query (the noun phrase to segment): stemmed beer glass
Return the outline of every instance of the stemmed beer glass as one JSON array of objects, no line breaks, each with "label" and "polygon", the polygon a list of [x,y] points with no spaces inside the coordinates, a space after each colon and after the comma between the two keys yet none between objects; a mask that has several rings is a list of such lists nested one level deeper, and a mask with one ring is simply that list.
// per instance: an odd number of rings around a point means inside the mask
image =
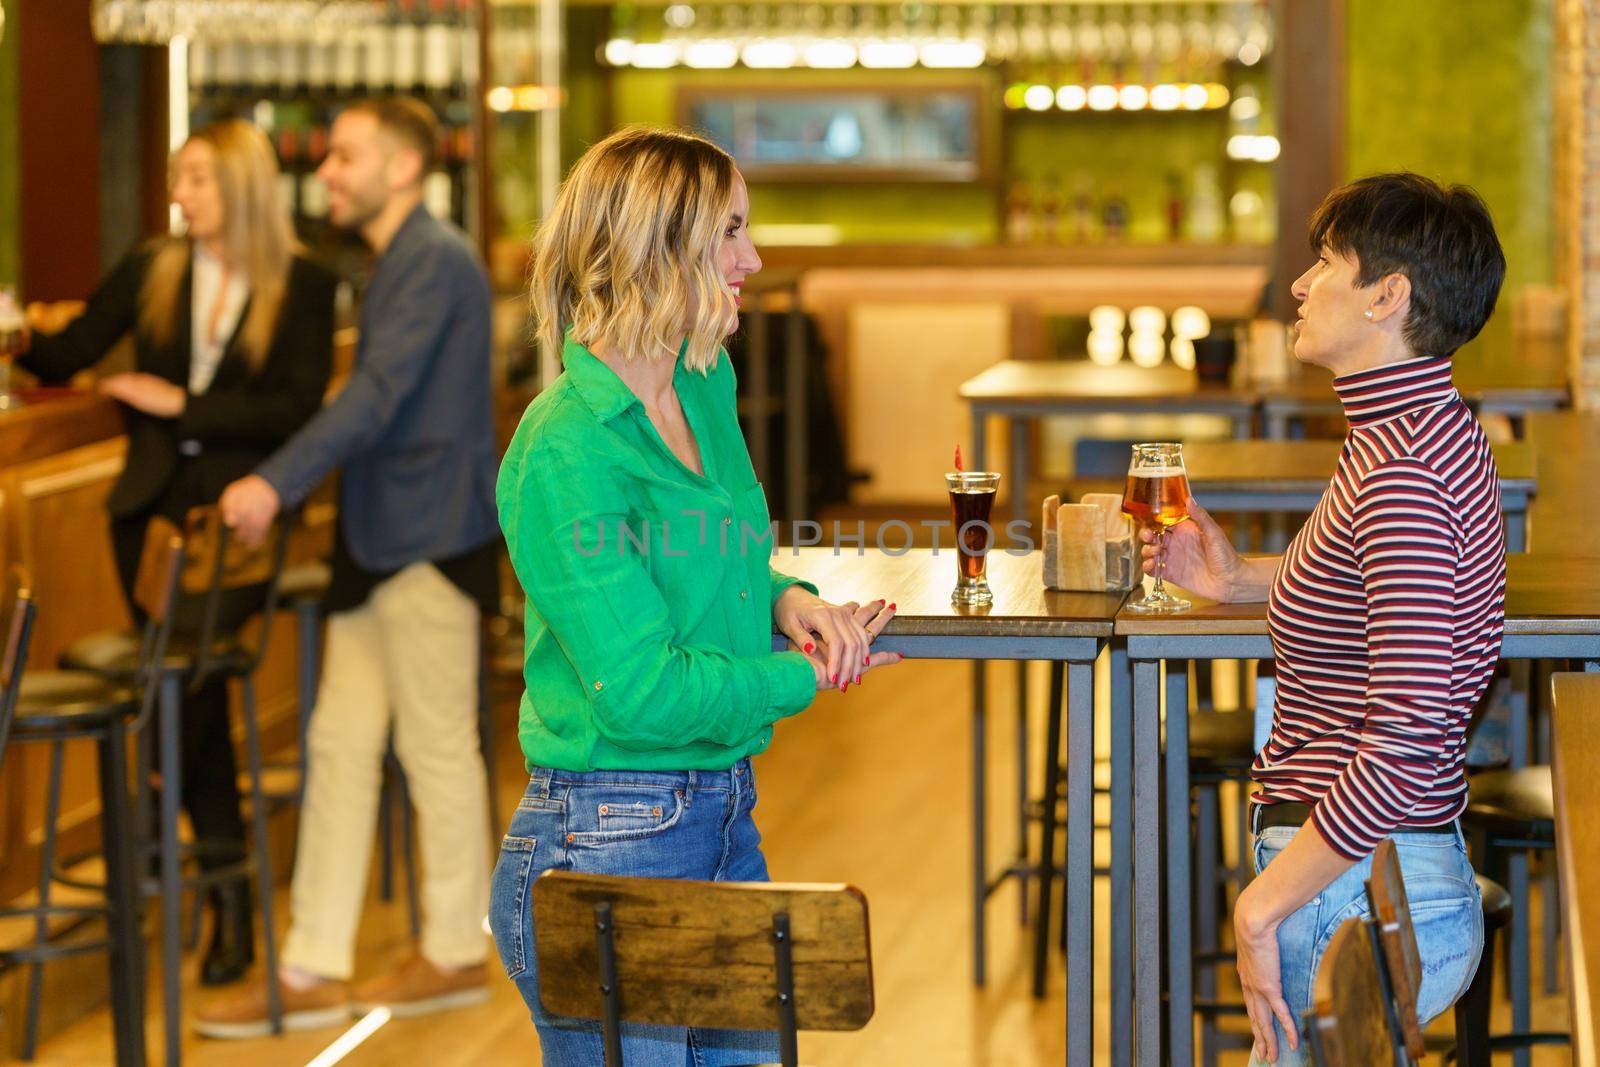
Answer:
[{"label": "stemmed beer glass", "polygon": [[[1187,505],[1189,491],[1181,443],[1146,443],[1133,445],[1122,510],[1137,523],[1159,527],[1158,542],[1164,549],[1168,529],[1188,519]],[[1191,602],[1166,592],[1163,581],[1164,557],[1157,561],[1153,589],[1147,594],[1126,604],[1127,610],[1143,613],[1173,613],[1188,609]]]}]

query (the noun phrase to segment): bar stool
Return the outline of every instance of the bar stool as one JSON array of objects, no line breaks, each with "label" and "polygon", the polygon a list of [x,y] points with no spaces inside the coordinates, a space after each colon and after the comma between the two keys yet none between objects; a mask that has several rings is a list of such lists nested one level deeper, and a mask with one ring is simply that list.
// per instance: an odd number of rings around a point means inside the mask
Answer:
[{"label": "bar stool", "polygon": [[[1218,1016],[1246,1017],[1243,1003],[1218,1001],[1217,969],[1234,961],[1234,953],[1220,948],[1220,917],[1224,908],[1221,891],[1234,873],[1223,860],[1221,833],[1221,785],[1231,782],[1239,787],[1243,796],[1251,783],[1250,770],[1254,760],[1254,715],[1245,711],[1224,712],[1202,711],[1189,714],[1191,792],[1194,797],[1194,832],[1193,897],[1195,913],[1194,973],[1198,984],[1193,1008],[1201,1017],[1201,1064],[1214,1067],[1220,1049],[1249,1047],[1249,1036],[1228,1033],[1217,1027]],[[1248,804],[1241,802],[1238,825],[1242,853],[1249,856]]]},{"label": "bar stool", "polygon": [[[138,914],[127,776],[127,736],[149,723],[157,687],[144,684],[142,698],[131,689],[81,671],[24,671],[35,610],[26,575],[18,572],[1,671],[6,679],[0,695],[0,760],[9,741],[51,744],[51,765],[36,905],[0,910],[0,918],[32,918],[36,934],[29,944],[0,953],[0,962],[29,964],[29,973],[21,1059],[31,1060],[36,1052],[44,963],[101,951],[108,953],[115,1062],[121,1067],[143,1067],[146,1061],[143,1020],[143,944]],[[105,870],[101,903],[70,905],[52,903],[64,749],[66,741],[93,740],[98,752],[103,865]],[[170,629],[169,611],[183,562],[183,543],[174,537],[153,564],[152,599],[143,602],[150,616],[141,640],[139,681],[150,682],[166,655]],[[75,924],[98,919],[106,921],[106,937],[69,935],[64,944],[50,941],[51,920]]]},{"label": "bar stool", "polygon": [[[183,893],[255,875],[267,973],[277,973],[277,955],[266,803],[251,804],[252,843],[240,855],[236,847],[200,840],[183,845],[179,839],[179,799],[181,792],[180,722],[182,693],[217,678],[240,681],[251,797],[265,797],[259,720],[253,679],[267,649],[270,626],[262,625],[258,643],[250,648],[235,635],[217,632],[223,593],[259,587],[263,597],[262,617],[269,620],[276,608],[277,586],[288,542],[288,521],[279,519],[262,545],[251,549],[234,540],[215,505],[190,509],[181,535],[166,519],[152,519],[146,545],[147,562],[153,545],[175,538],[182,545],[184,562],[177,590],[200,601],[199,632],[174,638],[150,670],[155,682],[143,685],[147,699],[155,692],[157,730],[139,732],[134,830],[140,862],[153,855],[159,858],[159,878],[140,882],[143,895],[162,900],[163,1014],[167,1064],[181,1062],[181,910]],[[75,641],[61,656],[62,667],[125,684],[139,675],[140,651],[125,633],[107,631]],[[158,832],[148,829],[152,748],[159,747],[162,784]],[[234,862],[184,876],[183,860],[222,855]],[[81,857],[62,860],[53,875],[57,882],[81,888],[100,888],[96,883],[66,875],[62,869]],[[275,1032],[281,1032],[282,1012],[276,984],[268,983],[268,1006]]]},{"label": "bar stool", "polygon": [[[1495,870],[1503,862],[1511,905],[1507,959],[1507,985],[1512,1007],[1512,1029],[1522,1043],[1503,1045],[1515,1049],[1517,1067],[1525,1067],[1529,1061],[1528,1044],[1565,1043],[1569,1038],[1563,1033],[1528,1033],[1531,1022],[1529,896],[1529,852],[1544,851],[1553,854],[1555,842],[1553,787],[1550,766],[1540,765],[1518,769],[1486,771],[1470,777],[1468,784],[1468,807],[1463,820],[1484,868]],[[1554,900],[1546,900],[1545,907],[1555,907]]]}]

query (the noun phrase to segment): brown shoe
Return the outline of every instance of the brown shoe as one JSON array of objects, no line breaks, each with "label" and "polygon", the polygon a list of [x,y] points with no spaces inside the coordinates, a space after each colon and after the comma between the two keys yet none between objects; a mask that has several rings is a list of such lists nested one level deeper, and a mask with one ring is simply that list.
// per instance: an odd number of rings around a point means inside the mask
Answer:
[{"label": "brown shoe", "polygon": [[[244,1039],[268,1036],[273,1032],[268,1013],[266,980],[258,975],[232,997],[215,1001],[197,1011],[192,1025],[195,1032],[205,1037],[221,1039]],[[285,1031],[295,1031],[342,1025],[350,1019],[350,991],[347,983],[333,980],[321,980],[307,989],[297,990],[280,981],[279,990]]]},{"label": "brown shoe", "polygon": [[486,965],[478,964],[448,971],[440,970],[418,953],[414,953],[392,972],[359,984],[352,993],[352,1004],[356,1014],[363,1014],[379,1006],[387,1006],[395,1017],[410,1017],[482,1003],[489,998]]}]

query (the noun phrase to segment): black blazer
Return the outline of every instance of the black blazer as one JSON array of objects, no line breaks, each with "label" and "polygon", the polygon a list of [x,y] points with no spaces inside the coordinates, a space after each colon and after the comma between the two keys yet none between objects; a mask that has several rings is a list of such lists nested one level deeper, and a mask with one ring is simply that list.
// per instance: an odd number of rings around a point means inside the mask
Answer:
[{"label": "black blazer", "polygon": [[[184,506],[215,501],[227,484],[251,472],[320,408],[331,370],[336,278],[323,268],[297,255],[292,262],[286,293],[269,351],[255,373],[238,347],[238,327],[227,343],[207,393],[189,396],[184,413],[174,420],[125,409],[129,445],[125,468],[109,496],[108,509],[114,517],[130,516],[154,508],[171,482],[182,456],[194,453],[188,475],[203,497]],[[180,287],[175,328],[169,344],[159,345],[137,328],[139,295],[154,252],[147,246],[128,255],[91,295],[84,313],[57,335],[36,335],[18,363],[45,382],[61,382],[98,361],[125,334],[134,331],[137,369],[187,388],[191,358],[191,269]],[[248,302],[238,321],[241,327],[249,311]]]}]

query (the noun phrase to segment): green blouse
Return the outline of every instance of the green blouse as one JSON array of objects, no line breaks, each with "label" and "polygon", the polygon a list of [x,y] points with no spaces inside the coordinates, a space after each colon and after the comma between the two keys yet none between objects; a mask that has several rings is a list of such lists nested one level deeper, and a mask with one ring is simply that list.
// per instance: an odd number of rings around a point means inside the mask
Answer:
[{"label": "green blouse", "polygon": [[527,407],[501,466],[496,492],[500,521],[526,601],[525,681],[519,716],[519,740],[528,764],[562,769],[719,770],[768,747],[776,721],[807,708],[816,693],[813,668],[801,653],[772,653],[772,608],[779,593],[799,580],[773,571],[769,514],[737,421],[734,372],[725,351],[705,376],[686,370],[679,354],[674,385],[700,450],[704,476],[690,471],[661,440],[638,397],[603,362],[569,337],[561,354],[566,370]]}]

